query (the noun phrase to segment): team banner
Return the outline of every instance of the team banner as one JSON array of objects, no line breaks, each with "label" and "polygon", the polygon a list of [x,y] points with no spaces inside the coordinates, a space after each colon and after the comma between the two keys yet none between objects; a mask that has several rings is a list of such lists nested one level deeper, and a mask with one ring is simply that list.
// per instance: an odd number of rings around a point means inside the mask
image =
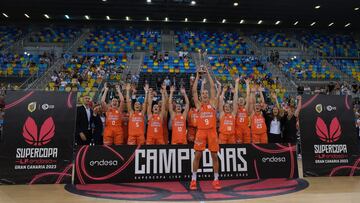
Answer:
[{"label": "team banner", "polygon": [[[82,146],[78,147],[75,159],[75,184],[100,183],[133,182],[187,180],[191,180],[192,162],[195,156],[195,152],[190,145],[137,146],[125,146]],[[266,145],[222,145],[218,154],[220,169],[220,179],[249,179],[272,178],[298,178],[296,151],[295,145],[285,144],[268,144]],[[212,160],[209,151],[204,151],[198,172],[198,178],[204,180],[213,178]]]},{"label": "team banner", "polygon": [[353,108],[350,96],[337,96],[316,95],[312,96],[304,96],[302,109],[300,115],[301,144],[302,148],[302,152],[303,170],[304,176],[346,176],[359,175],[360,158],[358,146],[359,146],[356,132]]},{"label": "team banner", "polygon": [[73,142],[75,129],[76,109],[76,93],[35,91],[9,91],[6,96],[5,100],[6,104],[5,108],[4,131],[4,136],[0,143],[0,184],[8,184],[59,183],[67,183],[71,182],[71,173],[73,154]]}]

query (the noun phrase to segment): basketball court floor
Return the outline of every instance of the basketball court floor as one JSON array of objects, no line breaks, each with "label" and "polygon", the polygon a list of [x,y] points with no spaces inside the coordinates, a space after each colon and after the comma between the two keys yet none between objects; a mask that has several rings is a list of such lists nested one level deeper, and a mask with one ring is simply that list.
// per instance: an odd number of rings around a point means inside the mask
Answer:
[{"label": "basketball court floor", "polygon": [[[198,202],[215,202],[219,203],[226,202],[237,202],[241,201],[254,202],[282,202],[286,203],[293,202],[302,202],[307,203],[314,202],[318,203],[323,202],[347,202],[356,203],[360,202],[360,177],[309,177],[298,180],[302,183],[302,186],[286,193],[277,192],[257,197],[244,195],[233,198],[226,199],[227,195],[231,194],[226,190],[218,200],[219,194],[213,193],[208,196],[204,195],[205,199],[201,198],[188,199],[184,198],[184,201],[177,200],[176,202],[187,202],[191,201]],[[138,198],[139,194],[144,194],[137,188],[134,193],[130,193],[126,196],[119,196],[109,199],[106,195],[101,197],[97,197],[81,194],[77,191],[73,191],[69,192],[69,188],[75,188],[70,185],[66,186],[67,190],[63,184],[57,185],[4,185],[0,186],[0,203],[20,203],[25,202],[29,203],[48,202],[62,202],[60,203],[71,202],[143,202],[147,200],[155,202],[172,202],[165,198],[156,200],[153,198]],[[106,188],[110,185],[96,185],[98,191],[102,191],[106,193]],[[284,184],[274,180],[263,181],[269,185]],[[265,194],[268,188],[261,191],[262,186],[256,187],[256,194],[260,193]],[[191,194],[192,192],[186,191],[182,194]],[[253,186],[246,186],[248,190]],[[245,183],[250,181],[243,180]],[[199,185],[208,185],[203,183]],[[170,183],[168,187],[172,187]],[[301,166],[301,161],[298,165]],[[240,194],[238,189],[237,194]],[[300,175],[301,174],[301,167],[300,168]],[[286,185],[290,186],[287,182]],[[168,183],[162,183],[166,185]]]}]

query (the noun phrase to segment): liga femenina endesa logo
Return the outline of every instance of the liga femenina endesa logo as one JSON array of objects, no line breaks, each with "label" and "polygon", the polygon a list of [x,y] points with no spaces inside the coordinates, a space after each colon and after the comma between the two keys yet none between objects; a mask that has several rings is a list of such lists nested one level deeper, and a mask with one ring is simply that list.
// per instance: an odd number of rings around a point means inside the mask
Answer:
[{"label": "liga femenina endesa logo", "polygon": [[51,141],[55,134],[55,125],[54,121],[52,117],[48,117],[43,123],[40,128],[40,132],[38,132],[38,127],[35,121],[32,117],[28,117],[25,122],[23,126],[23,132],[22,134],[26,142],[31,145],[36,146],[41,146],[45,145]]},{"label": "liga femenina endesa logo", "polygon": [[332,143],[336,142],[340,139],[341,135],[341,126],[337,117],[334,117],[331,122],[329,128],[327,126],[323,119],[319,117],[317,117],[316,126],[316,133],[320,140],[327,143]]}]

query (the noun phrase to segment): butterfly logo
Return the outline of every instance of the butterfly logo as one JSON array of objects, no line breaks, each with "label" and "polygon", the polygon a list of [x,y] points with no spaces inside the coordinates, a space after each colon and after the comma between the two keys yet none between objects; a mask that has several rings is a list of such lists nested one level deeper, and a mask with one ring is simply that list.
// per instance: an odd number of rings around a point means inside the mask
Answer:
[{"label": "butterfly logo", "polygon": [[55,126],[54,121],[52,117],[47,118],[42,125],[40,129],[40,133],[38,133],[38,127],[36,123],[32,117],[28,117],[25,122],[23,126],[23,132],[22,134],[26,142],[31,145],[36,146],[41,146],[46,144],[49,143],[55,134]]},{"label": "butterfly logo", "polygon": [[330,128],[329,130],[326,124],[322,118],[318,117],[316,123],[316,133],[320,140],[324,142],[331,143],[335,142],[339,140],[341,136],[341,127],[339,121],[337,117],[333,118],[330,124]]}]

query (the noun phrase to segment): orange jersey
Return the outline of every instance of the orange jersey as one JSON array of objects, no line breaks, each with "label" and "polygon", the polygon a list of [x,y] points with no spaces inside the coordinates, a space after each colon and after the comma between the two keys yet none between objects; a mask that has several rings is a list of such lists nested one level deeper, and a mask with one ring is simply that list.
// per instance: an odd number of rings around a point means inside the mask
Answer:
[{"label": "orange jersey", "polygon": [[228,114],[224,114],[220,119],[220,133],[225,134],[235,134],[235,116],[234,116],[230,113],[231,114],[227,113]]},{"label": "orange jersey", "polygon": [[109,107],[106,113],[106,120],[105,122],[106,126],[122,126],[122,116],[120,111],[116,108]]},{"label": "orange jersey", "polygon": [[163,123],[160,118],[160,115],[156,114],[153,114],[148,122],[148,126],[147,131],[148,135],[154,136],[157,135],[163,136]]},{"label": "orange jersey", "polygon": [[190,127],[196,127],[196,122],[198,117],[198,113],[196,109],[197,108],[191,108],[188,113],[187,118],[189,128]]},{"label": "orange jersey", "polygon": [[144,114],[143,116],[141,112],[133,112],[129,117],[129,122],[128,126],[129,126],[128,130],[128,134],[131,135],[143,135],[144,133],[145,126],[144,125]]},{"label": "orange jersey", "polygon": [[251,129],[253,134],[262,134],[267,132],[267,129],[265,120],[262,114],[260,113],[258,116],[256,113],[252,116],[251,125]]},{"label": "orange jersey", "polygon": [[172,121],[172,127],[173,139],[175,138],[173,137],[181,138],[185,138],[186,140],[186,121],[185,117],[181,114],[176,114],[173,120]]},{"label": "orange jersey", "polygon": [[236,119],[236,126],[241,128],[245,127],[249,127],[249,116],[245,108],[239,108],[237,112]]},{"label": "orange jersey", "polygon": [[198,129],[215,129],[216,127],[216,110],[209,104],[202,104],[198,114],[197,125]]}]

